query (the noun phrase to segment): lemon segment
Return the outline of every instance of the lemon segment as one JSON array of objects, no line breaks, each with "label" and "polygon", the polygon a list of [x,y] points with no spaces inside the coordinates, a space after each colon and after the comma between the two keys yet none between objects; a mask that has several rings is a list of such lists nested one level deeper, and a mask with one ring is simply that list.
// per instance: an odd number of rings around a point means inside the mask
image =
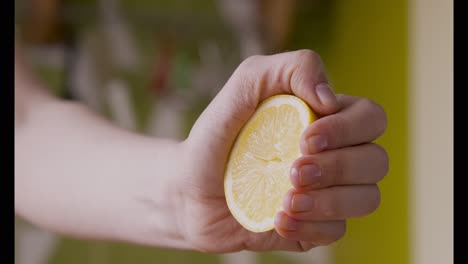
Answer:
[{"label": "lemon segment", "polygon": [[297,97],[290,95],[278,95],[269,98],[262,102],[252,116],[243,127],[238,135],[230,153],[225,173],[224,187],[227,204],[232,214],[239,223],[248,230],[255,232],[264,232],[274,228],[274,217],[282,208],[283,197],[292,186],[289,177],[290,166],[301,155],[299,145],[301,135],[305,128],[318,118],[306,103]]}]

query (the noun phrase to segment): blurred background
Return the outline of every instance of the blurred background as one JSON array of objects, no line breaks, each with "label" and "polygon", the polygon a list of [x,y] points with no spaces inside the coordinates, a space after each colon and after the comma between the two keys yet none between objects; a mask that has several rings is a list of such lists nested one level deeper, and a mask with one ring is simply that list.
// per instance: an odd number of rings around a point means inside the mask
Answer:
[{"label": "blurred background", "polygon": [[452,1],[420,0],[354,0],[197,0],[15,0],[15,31],[24,44],[27,56],[39,75],[56,95],[68,99],[81,101],[122,127],[154,136],[184,138],[199,115],[224,84],[238,64],[249,55],[270,54],[299,49],[312,49],[321,54],[335,92],[371,98],[383,106],[388,114],[388,130],[377,142],[386,148],[390,157],[390,172],[380,184],[382,195],[381,207],[370,216],[349,220],[347,235],[332,246],[318,248],[303,254],[279,252],[264,253],[242,252],[230,254],[211,254],[144,247],[121,243],[86,241],[57,236],[16,218],[15,231],[15,264],[48,263],[54,264],[95,263],[316,263],[325,264],[402,263],[429,264],[449,263],[453,256],[453,75],[453,48]]}]

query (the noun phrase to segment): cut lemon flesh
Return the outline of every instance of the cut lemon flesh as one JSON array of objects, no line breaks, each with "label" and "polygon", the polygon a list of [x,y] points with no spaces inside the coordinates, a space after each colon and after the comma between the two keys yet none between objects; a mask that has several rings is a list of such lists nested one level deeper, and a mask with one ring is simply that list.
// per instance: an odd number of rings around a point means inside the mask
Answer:
[{"label": "cut lemon flesh", "polygon": [[315,115],[306,103],[297,97],[290,95],[278,95],[269,98],[262,102],[241,130],[231,150],[225,173],[224,187],[227,204],[234,218],[245,228],[254,232],[261,232],[268,231],[274,228],[274,217],[282,208],[283,197],[292,186],[289,177],[289,173],[292,163],[301,156],[299,145],[301,135],[305,128],[318,118]]}]

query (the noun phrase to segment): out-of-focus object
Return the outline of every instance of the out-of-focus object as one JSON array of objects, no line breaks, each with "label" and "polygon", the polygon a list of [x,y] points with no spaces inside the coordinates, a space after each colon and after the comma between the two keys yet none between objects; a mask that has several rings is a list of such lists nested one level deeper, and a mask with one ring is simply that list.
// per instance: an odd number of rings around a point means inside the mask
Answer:
[{"label": "out-of-focus object", "polygon": [[287,1],[281,0],[260,0],[261,9],[260,7],[263,29],[266,41],[267,49],[275,53],[280,52],[284,49],[293,24],[293,18],[297,5],[296,0],[291,0]]},{"label": "out-of-focus object", "polygon": [[227,21],[234,29],[238,37],[240,46],[241,56],[244,58],[256,54],[264,54],[266,50],[265,49],[264,38],[262,37],[262,33],[260,13],[260,4],[259,0],[220,0],[220,5],[222,13]]},{"label": "out-of-focus object", "polygon": [[47,263],[48,258],[49,258],[55,249],[58,243],[60,238],[55,234],[50,232],[30,225],[23,222],[17,221],[15,224],[15,229],[17,253],[15,260],[15,264],[34,264]]},{"label": "out-of-focus object", "polygon": [[152,73],[151,87],[150,88],[153,93],[158,96],[168,93],[168,88],[170,76],[172,68],[174,62],[175,44],[173,39],[169,37],[165,37],[160,43],[160,47],[156,47],[158,56],[154,59],[155,63],[154,69]]},{"label": "out-of-focus object", "polygon": [[25,0],[21,2],[20,18],[18,22],[21,29],[21,37],[24,42],[31,44],[46,44],[57,43],[63,39],[63,34],[61,16],[62,1],[58,0]]},{"label": "out-of-focus object", "polygon": [[296,0],[287,1],[279,0],[221,0],[220,4],[223,15],[228,22],[234,29],[238,37],[242,57],[245,58],[251,55],[260,54],[265,54],[281,52],[284,48],[287,41],[287,37],[291,30],[293,17],[297,5]]}]

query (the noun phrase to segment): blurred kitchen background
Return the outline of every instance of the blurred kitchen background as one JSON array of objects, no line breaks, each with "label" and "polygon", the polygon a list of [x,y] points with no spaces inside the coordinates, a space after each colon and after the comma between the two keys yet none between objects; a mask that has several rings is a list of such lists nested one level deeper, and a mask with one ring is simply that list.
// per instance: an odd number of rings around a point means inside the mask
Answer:
[{"label": "blurred kitchen background", "polygon": [[386,110],[388,117],[388,130],[377,142],[387,148],[390,158],[390,172],[380,184],[382,195],[381,207],[373,214],[363,218],[348,220],[348,232],[343,239],[331,246],[318,248],[304,254],[280,252],[263,253],[243,252],[228,254],[210,254],[145,247],[121,243],[87,241],[58,236],[30,225],[18,218],[15,225],[15,264],[136,263],[243,263],[397,264],[431,264],[450,263],[453,256],[453,75],[453,5],[452,1],[420,0],[354,0],[125,0],[15,0],[15,31],[26,47],[25,52],[39,75],[56,95],[71,100],[80,100],[124,128],[160,137],[184,138],[199,115],[220,89],[240,62],[248,56],[256,54],[270,54],[299,49],[311,49],[320,52],[335,92],[368,97],[381,104]]}]

